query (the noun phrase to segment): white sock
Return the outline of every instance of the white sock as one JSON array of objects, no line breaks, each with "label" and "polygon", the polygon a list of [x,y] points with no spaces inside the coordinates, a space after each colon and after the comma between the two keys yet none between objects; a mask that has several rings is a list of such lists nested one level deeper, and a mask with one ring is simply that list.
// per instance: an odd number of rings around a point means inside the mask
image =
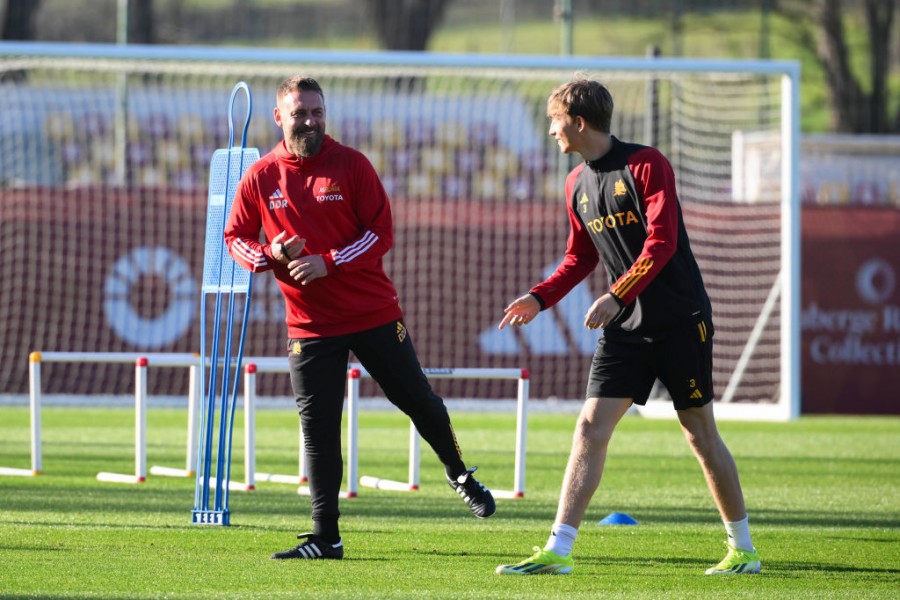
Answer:
[{"label": "white sock", "polygon": [[735,548],[750,551],[756,551],[751,541],[749,529],[749,517],[745,516],[743,520],[732,522],[724,521],[724,525],[727,533],[728,543]]},{"label": "white sock", "polygon": [[577,528],[561,523],[555,523],[552,527],[550,535],[544,549],[549,550],[560,556],[565,556],[571,553],[578,533]]}]

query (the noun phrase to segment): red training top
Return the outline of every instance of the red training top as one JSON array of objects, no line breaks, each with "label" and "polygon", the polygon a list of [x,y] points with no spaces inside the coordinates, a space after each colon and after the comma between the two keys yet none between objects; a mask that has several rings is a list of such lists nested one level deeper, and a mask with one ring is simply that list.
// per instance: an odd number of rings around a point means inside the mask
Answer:
[{"label": "red training top", "polygon": [[[326,136],[317,155],[301,159],[291,154],[283,142],[251,166],[240,181],[224,233],[226,246],[234,260],[252,272],[273,271],[286,302],[286,320],[289,338],[322,337],[349,334],[379,326],[402,317],[397,291],[383,269],[382,258],[393,244],[392,216],[387,195],[372,165],[362,153]],[[269,242],[260,243],[260,228],[267,241],[286,230],[288,239],[295,234],[307,240],[302,255],[317,254],[324,258],[328,274],[303,286],[290,277],[288,268],[275,260]]]}]

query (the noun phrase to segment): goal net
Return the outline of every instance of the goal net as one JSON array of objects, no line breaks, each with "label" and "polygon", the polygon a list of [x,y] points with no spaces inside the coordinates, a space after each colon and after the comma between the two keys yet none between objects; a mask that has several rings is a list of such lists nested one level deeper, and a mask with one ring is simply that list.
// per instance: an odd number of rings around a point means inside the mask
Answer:
[{"label": "goal net", "polygon": [[[561,155],[546,132],[545,100],[552,89],[580,71],[607,84],[617,102],[611,131],[620,139],[658,146],[673,163],[687,229],[714,306],[716,400],[758,418],[790,418],[799,406],[793,325],[788,319],[796,289],[796,254],[793,129],[796,75],[791,64],[561,58],[307,52],[95,46],[40,44],[0,44],[0,233],[4,254],[0,286],[0,395],[27,392],[27,358],[30,351],[139,352],[196,352],[199,347],[199,309],[208,168],[213,151],[228,144],[227,98],[236,81],[247,81],[254,99],[247,144],[265,153],[281,140],[272,117],[275,88],[286,77],[300,72],[319,79],[325,91],[328,134],[368,155],[392,199],[396,242],[384,263],[397,287],[410,331],[424,367],[522,367],[532,372],[532,399],[581,399],[597,334],[581,326],[587,306],[607,288],[601,267],[562,302],[525,328],[496,331],[504,306],[546,276],[562,258],[568,229],[562,182],[575,159]],[[284,306],[271,275],[256,277],[245,356],[278,356],[285,346]],[[120,394],[131,391],[131,367],[111,364],[54,364],[45,368],[45,393]],[[513,395],[499,382],[475,380],[440,383],[436,390],[447,398],[499,398]],[[188,373],[179,370],[150,380],[151,394],[186,395]],[[287,376],[259,380],[260,395],[290,396]],[[747,136],[763,136],[773,144],[772,153],[740,152]]]}]

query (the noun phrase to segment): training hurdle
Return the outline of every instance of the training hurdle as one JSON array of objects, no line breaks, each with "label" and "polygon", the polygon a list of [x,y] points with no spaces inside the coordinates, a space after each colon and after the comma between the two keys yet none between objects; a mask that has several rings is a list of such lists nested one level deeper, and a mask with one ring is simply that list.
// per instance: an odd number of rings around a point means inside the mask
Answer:
[{"label": "training hurdle", "polygon": [[[188,367],[190,371],[186,457],[184,469],[161,466],[150,467],[149,474],[159,476],[194,477],[197,452],[197,409],[200,396],[200,356],[187,353],[124,353],[64,352],[32,352],[29,356],[29,389],[31,456],[31,469],[0,467],[0,476],[37,476],[42,470],[41,421],[42,388],[41,381],[41,364],[52,362],[135,364],[135,474],[125,474],[102,472],[97,475],[98,480],[119,483],[140,483],[146,480],[146,417],[148,368],[153,367]],[[256,473],[255,439],[256,376],[260,373],[288,373],[289,367],[287,357],[247,357],[244,369],[244,481],[228,481],[229,490],[249,491],[254,489],[257,481],[298,485],[298,494],[308,494],[302,430],[298,423],[298,470],[296,474]],[[341,498],[357,497],[359,485],[389,490],[412,491],[419,489],[420,437],[414,426],[410,424],[408,482],[402,482],[371,476],[358,476],[358,437],[359,381],[372,376],[360,365],[352,362],[347,371],[348,440],[347,489],[340,492]],[[529,373],[524,369],[431,368],[423,370],[430,379],[472,378],[518,380],[514,490],[491,490],[497,498],[522,498],[524,493]]]},{"label": "training hurdle", "polygon": [[197,450],[196,439],[196,403],[200,393],[198,372],[200,360],[197,355],[185,353],[128,353],[70,352],[32,352],[29,356],[29,391],[31,458],[31,469],[0,468],[0,475],[31,476],[39,475],[42,470],[41,413],[42,398],[41,363],[96,363],[135,364],[135,471],[134,475],[102,472],[97,475],[99,481],[126,483],[141,483],[147,479],[146,459],[146,429],[147,373],[148,367],[190,367],[189,410],[185,469],[157,466],[151,468],[150,473],[155,475],[189,477],[195,476],[193,468]]},{"label": "training hurdle", "polygon": [[9,476],[36,476],[40,474],[42,469],[41,422],[40,369],[41,353],[33,352],[29,355],[29,387],[30,445],[31,469],[0,467],[0,475]]},{"label": "training hurdle", "polygon": [[[414,491],[419,489],[420,437],[413,424],[410,424],[408,482],[402,482],[371,476],[359,476],[358,470],[359,408],[360,402],[359,389],[360,379],[372,377],[360,364],[352,363],[348,366],[347,405],[348,454],[347,461],[347,489],[340,492],[341,497],[352,498],[358,496],[359,486],[398,491]],[[299,432],[298,474],[257,473],[255,469],[255,420],[256,374],[262,373],[288,372],[288,361],[283,358],[250,358],[245,369],[245,449],[245,484],[252,487],[257,480],[298,485],[298,494],[304,495],[309,493],[308,486],[301,485],[307,482],[302,427]],[[528,371],[524,369],[480,368],[425,368],[424,373],[431,379],[496,379],[517,381],[517,418],[514,475],[514,486],[512,490],[491,490],[496,498],[520,498],[524,497],[527,420],[527,408],[530,380]]]},{"label": "training hurdle", "polygon": [[148,360],[145,356],[135,360],[135,475],[109,472],[101,472],[96,475],[97,480],[107,482],[136,484],[144,482],[147,476],[146,457],[146,418],[147,374]]},{"label": "training hurdle", "polygon": [[[492,494],[498,498],[523,498],[525,488],[525,466],[527,423],[527,407],[530,383],[530,375],[526,369],[505,368],[432,368],[423,370],[429,379],[493,379],[517,381],[517,416],[514,473],[514,485],[512,490],[491,489]],[[414,425],[410,422],[408,481],[403,482],[371,476],[361,476],[358,483],[363,486],[398,491],[414,491],[419,489],[419,471],[421,438]],[[353,412],[353,407],[359,404],[359,380],[364,377],[371,377],[360,364],[351,364],[348,374],[348,411]],[[358,456],[358,448],[351,449],[352,463]]]}]

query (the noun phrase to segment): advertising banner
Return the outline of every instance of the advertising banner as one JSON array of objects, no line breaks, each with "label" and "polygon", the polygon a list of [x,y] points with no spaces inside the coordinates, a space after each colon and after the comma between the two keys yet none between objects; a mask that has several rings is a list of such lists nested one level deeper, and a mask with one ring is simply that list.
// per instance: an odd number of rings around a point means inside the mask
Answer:
[{"label": "advertising banner", "polygon": [[833,207],[806,207],[803,212],[802,267],[802,413],[900,414],[900,268],[900,209],[852,206]]}]

